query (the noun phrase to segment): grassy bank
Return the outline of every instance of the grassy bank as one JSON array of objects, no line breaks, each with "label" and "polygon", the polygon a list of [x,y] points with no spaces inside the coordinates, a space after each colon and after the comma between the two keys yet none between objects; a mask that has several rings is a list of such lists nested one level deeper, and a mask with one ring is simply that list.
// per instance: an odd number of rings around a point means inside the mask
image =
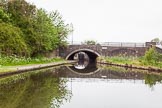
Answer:
[{"label": "grassy bank", "polygon": [[36,64],[40,64],[49,63],[53,62],[64,61],[62,58],[57,58],[59,57],[53,58],[40,57],[34,58],[27,58],[23,57],[9,56],[0,56],[0,66],[14,66],[21,65]]},{"label": "grassy bank", "polygon": [[35,58],[27,58],[23,57],[9,56],[0,56],[0,73],[4,72],[13,71],[17,70],[17,67],[22,66],[22,67],[25,66],[40,64],[44,64],[56,62],[62,62],[66,60],[63,59],[58,57],[54,58],[39,57]]},{"label": "grassy bank", "polygon": [[158,68],[162,68],[162,62],[161,61],[155,62],[149,62],[144,59],[144,57],[120,57],[116,56],[114,57],[100,57],[99,56],[98,61],[103,62],[112,63],[121,64],[125,64],[139,66],[154,67]]}]

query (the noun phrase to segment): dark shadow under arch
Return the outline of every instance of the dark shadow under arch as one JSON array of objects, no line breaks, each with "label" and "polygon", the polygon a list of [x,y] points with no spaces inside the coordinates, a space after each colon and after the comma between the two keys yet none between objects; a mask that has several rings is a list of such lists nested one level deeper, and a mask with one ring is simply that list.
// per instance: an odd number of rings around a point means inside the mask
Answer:
[{"label": "dark shadow under arch", "polygon": [[84,52],[90,57],[88,58],[92,61],[95,61],[98,56],[99,58],[100,54],[99,53],[93,50],[89,49],[79,49],[75,50],[71,52],[66,56],[66,60],[75,60],[73,59],[75,54],[79,52]]}]

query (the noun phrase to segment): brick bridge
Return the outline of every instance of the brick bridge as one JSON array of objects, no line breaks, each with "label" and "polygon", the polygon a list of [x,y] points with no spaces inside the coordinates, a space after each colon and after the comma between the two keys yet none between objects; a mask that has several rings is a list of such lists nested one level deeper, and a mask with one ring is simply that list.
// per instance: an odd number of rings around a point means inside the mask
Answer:
[{"label": "brick bridge", "polygon": [[[80,44],[76,44],[70,45],[65,48],[60,48],[59,51],[59,56],[60,56],[69,60],[73,60],[75,55],[76,54],[80,52],[82,52],[86,53],[89,57],[89,58],[94,60],[97,58],[95,57],[102,56],[143,56],[148,48],[153,45],[157,45],[156,44],[155,42],[137,43],[125,43],[109,42],[104,42],[106,43],[102,43],[95,45],[90,45]],[[159,52],[162,52],[162,49],[158,48],[157,48]]]}]

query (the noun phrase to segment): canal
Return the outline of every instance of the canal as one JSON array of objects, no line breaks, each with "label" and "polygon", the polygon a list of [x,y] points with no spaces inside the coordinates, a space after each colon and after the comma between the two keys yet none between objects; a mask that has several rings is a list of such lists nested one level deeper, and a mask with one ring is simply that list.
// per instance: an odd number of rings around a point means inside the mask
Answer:
[{"label": "canal", "polygon": [[57,67],[39,70],[6,77],[0,77],[0,108],[162,108],[161,99],[162,101],[162,74],[158,73],[142,71],[129,69],[110,66],[91,64],[87,64],[86,67],[76,64],[74,65]]}]

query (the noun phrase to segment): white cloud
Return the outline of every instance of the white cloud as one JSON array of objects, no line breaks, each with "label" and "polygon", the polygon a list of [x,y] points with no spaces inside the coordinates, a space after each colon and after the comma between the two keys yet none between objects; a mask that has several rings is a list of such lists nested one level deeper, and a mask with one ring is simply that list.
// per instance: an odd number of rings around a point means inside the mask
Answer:
[{"label": "white cloud", "polygon": [[[93,39],[99,41],[110,41],[133,42],[142,42],[149,41],[154,38],[158,37],[162,39],[162,1],[160,0],[26,0],[32,2],[38,6],[43,8],[47,10],[47,11],[58,10],[63,16],[63,17],[67,23],[72,23],[74,26],[74,34],[73,32],[74,41],[83,41],[89,39]],[[71,40],[71,36],[69,36],[69,40]]]}]

